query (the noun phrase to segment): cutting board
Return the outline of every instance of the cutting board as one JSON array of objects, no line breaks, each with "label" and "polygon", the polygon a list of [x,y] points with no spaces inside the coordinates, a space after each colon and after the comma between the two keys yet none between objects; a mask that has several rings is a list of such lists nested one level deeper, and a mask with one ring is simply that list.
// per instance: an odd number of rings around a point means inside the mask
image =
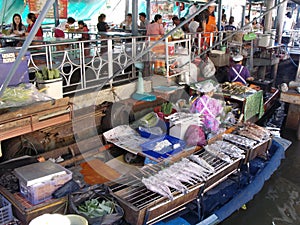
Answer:
[{"label": "cutting board", "polygon": [[121,175],[115,170],[110,167],[99,159],[94,159],[80,164],[82,170],[79,172],[84,176],[84,180],[87,184],[91,185],[98,184],[102,184],[108,181],[114,180],[120,177]]}]

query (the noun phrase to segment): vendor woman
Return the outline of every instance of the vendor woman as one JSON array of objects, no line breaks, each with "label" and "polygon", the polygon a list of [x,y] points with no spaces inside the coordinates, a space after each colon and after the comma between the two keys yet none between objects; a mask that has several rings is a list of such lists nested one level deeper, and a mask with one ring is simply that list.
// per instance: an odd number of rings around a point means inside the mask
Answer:
[{"label": "vendor woman", "polygon": [[198,86],[198,92],[200,92],[200,95],[192,101],[191,107],[190,109],[191,113],[198,113],[203,115],[204,119],[204,127],[206,131],[207,132],[218,133],[219,129],[220,122],[219,117],[222,113],[223,111],[223,107],[222,102],[212,97],[217,88],[211,82],[207,82]]},{"label": "vendor woman", "polygon": [[229,69],[229,73],[228,78],[230,82],[239,82],[243,84],[243,85],[247,85],[247,80],[253,80],[253,77],[250,76],[250,73],[248,69],[242,65],[243,57],[242,55],[236,55],[233,57],[234,65]]}]

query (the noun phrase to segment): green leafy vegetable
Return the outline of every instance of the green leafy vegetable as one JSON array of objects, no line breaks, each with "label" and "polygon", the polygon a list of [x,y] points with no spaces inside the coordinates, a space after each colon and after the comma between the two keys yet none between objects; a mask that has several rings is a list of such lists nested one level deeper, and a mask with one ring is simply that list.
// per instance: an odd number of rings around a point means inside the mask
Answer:
[{"label": "green leafy vegetable", "polygon": [[85,215],[90,218],[102,217],[108,214],[112,214],[115,206],[113,202],[109,200],[102,200],[101,204],[98,200],[99,199],[89,199],[91,200],[86,200],[85,202],[78,206],[78,210]]}]

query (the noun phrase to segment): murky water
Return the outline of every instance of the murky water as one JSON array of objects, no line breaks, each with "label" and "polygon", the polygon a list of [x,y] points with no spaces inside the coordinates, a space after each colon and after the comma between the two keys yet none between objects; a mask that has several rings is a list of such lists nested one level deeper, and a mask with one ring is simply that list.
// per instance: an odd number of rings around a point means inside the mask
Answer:
[{"label": "murky water", "polygon": [[265,184],[262,190],[246,205],[248,209],[244,210],[241,209],[226,220],[220,225],[300,225],[300,141],[296,141],[295,132],[290,130],[282,133],[283,137],[293,142],[286,152],[286,157],[282,162],[279,168]]}]

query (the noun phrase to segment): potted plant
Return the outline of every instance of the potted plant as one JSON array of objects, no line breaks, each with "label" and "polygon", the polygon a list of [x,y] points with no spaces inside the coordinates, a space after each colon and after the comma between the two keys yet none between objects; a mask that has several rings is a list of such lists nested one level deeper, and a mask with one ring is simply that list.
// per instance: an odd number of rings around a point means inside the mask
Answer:
[{"label": "potted plant", "polygon": [[47,67],[43,67],[41,72],[38,71],[35,73],[37,86],[39,90],[43,91],[49,96],[55,99],[58,99],[63,97],[62,88],[62,79],[60,75],[60,73],[58,69],[48,69]]}]

